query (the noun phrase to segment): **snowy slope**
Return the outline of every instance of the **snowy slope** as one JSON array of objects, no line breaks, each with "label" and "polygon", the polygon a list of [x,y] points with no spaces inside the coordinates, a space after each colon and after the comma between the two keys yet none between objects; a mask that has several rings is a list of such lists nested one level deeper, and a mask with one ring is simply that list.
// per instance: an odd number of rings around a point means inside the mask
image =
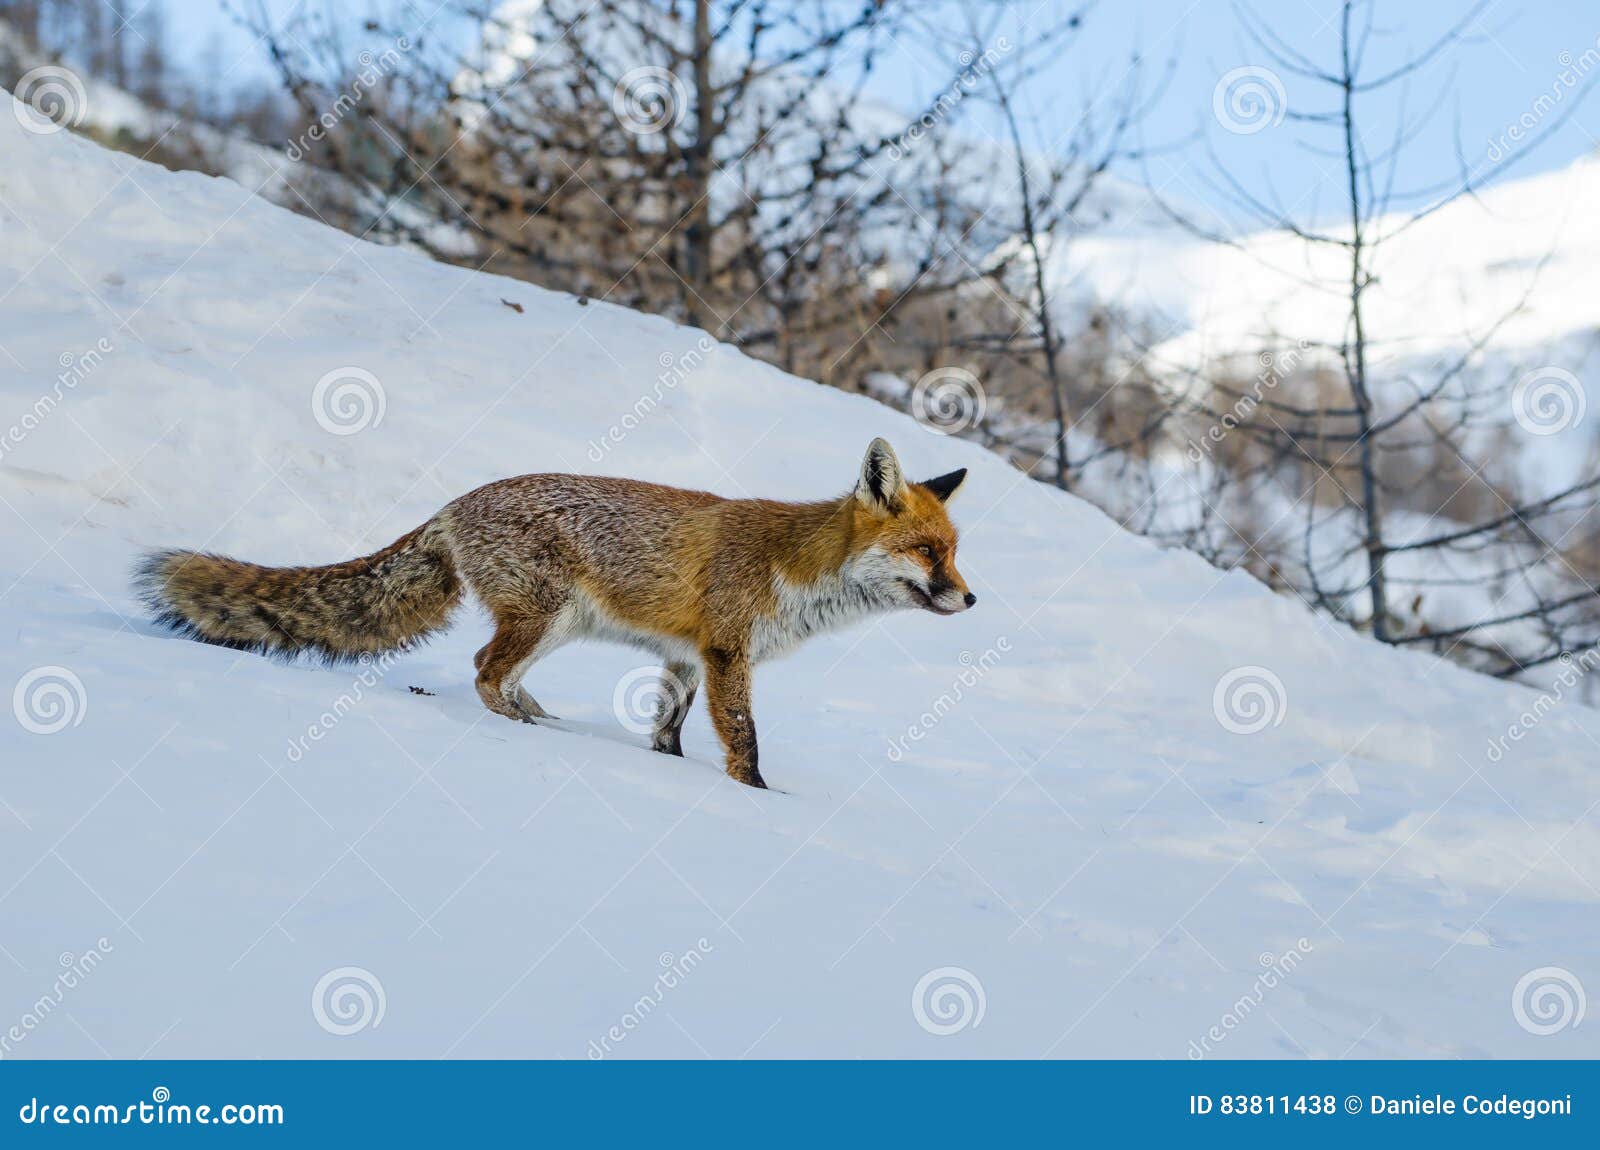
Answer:
[{"label": "snowy slope", "polygon": [[167,110],[154,108],[127,90],[89,74],[80,66],[69,68],[25,40],[6,22],[0,19],[0,71],[22,95],[38,103],[58,121],[69,121],[81,130],[128,141],[128,150],[152,153],[163,147],[166,154],[186,154],[209,163],[264,197],[291,207],[323,175],[295,167],[282,153]]},{"label": "snowy slope", "polygon": [[[1374,256],[1374,283],[1366,294],[1369,336],[1392,367],[1456,356],[1497,325],[1495,348],[1536,355],[1532,364],[1556,363],[1583,376],[1600,346],[1600,302],[1593,290],[1593,268],[1600,249],[1600,219],[1588,207],[1600,192],[1600,154],[1555,170],[1494,184],[1475,197],[1463,197],[1406,228],[1404,216],[1382,217],[1369,226],[1369,236],[1393,234]],[[1098,296],[1162,318],[1166,336],[1155,354],[1174,367],[1197,371],[1218,357],[1255,355],[1264,344],[1284,339],[1336,345],[1343,338],[1348,309],[1343,287],[1349,276],[1347,253],[1330,245],[1314,245],[1281,230],[1242,235],[1235,245],[1200,241],[1174,226],[1124,229],[1075,239],[1056,272],[1065,285],[1088,285]],[[1324,225],[1328,234],[1341,235],[1348,227],[1335,220]]]},{"label": "snowy slope", "polygon": [[[71,136],[28,134],[0,107],[0,625],[0,682],[15,704],[0,726],[0,1054],[67,1056],[1192,1056],[1586,1055],[1600,1054],[1600,1028],[1538,1025],[1547,995],[1512,996],[1523,976],[1550,966],[1600,987],[1593,914],[1600,887],[1600,715],[1560,705],[1492,755],[1533,694],[1341,633],[1252,581],[1146,545],[1086,506],[867,400],[791,378],[664,321],[358,243],[218,180],[156,169]],[[472,688],[470,658],[487,633],[480,616],[392,666],[335,670],[275,664],[157,633],[138,613],[125,576],[149,545],[201,546],[272,562],[324,562],[381,546],[478,482],[527,470],[587,470],[784,498],[844,491],[869,438],[890,437],[914,473],[972,468],[956,513],[978,609],[953,619],[903,615],[813,643],[756,679],[763,773],[782,793],[754,793],[724,779],[703,709],[689,719],[684,761],[651,754],[624,725],[640,654],[606,647],[569,647],[530,672],[530,686],[566,729],[520,727],[483,711]]]}]

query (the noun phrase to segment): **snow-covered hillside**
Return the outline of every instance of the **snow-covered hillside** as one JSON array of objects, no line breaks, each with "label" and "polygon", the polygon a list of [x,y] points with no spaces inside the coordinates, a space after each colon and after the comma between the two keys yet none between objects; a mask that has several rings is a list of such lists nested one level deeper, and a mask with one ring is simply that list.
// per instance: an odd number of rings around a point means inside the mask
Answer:
[{"label": "snow-covered hillside", "polygon": [[[1600,191],[1600,155],[1590,155],[1563,168],[1500,182],[1473,196],[1459,199],[1408,227],[1404,216],[1383,217],[1369,225],[1369,237],[1390,235],[1373,258],[1374,281],[1366,294],[1368,335],[1391,372],[1415,363],[1447,362],[1493,330],[1496,351],[1586,375],[1600,346],[1600,301],[1592,289],[1593,269],[1600,246],[1600,219],[1589,208]],[[1057,273],[1064,284],[1155,318],[1165,337],[1155,351],[1159,359],[1177,370],[1200,371],[1220,357],[1256,355],[1265,344],[1299,340],[1334,346],[1346,335],[1348,252],[1328,244],[1312,244],[1283,230],[1245,234],[1232,245],[1194,239],[1173,223],[1157,227],[1136,219],[1133,224],[1074,239]],[[1341,235],[1347,226],[1333,219],[1324,230]]]},{"label": "snow-covered hillside", "polygon": [[[148,166],[68,134],[35,135],[0,106],[0,675],[14,708],[0,725],[0,1045],[5,1056],[1210,1056],[1600,1055],[1600,1029],[1549,1016],[1551,986],[1600,985],[1593,915],[1600,892],[1600,716],[1345,634],[1249,579],[1149,547],[1085,505],[867,400],[789,377],[664,321],[376,248],[266,204],[235,184]],[[520,726],[485,712],[473,691],[471,657],[488,631],[480,616],[393,664],[332,670],[280,664],[171,637],[144,621],[126,579],[142,548],[191,545],[282,564],[330,561],[375,549],[484,480],[537,469],[622,474],[725,492],[803,499],[845,491],[870,437],[888,436],[914,473],[972,469],[955,512],[978,609],[951,619],[909,614],[816,642],[757,673],[756,708],[768,794],[726,781],[702,708],[688,720],[685,760],[651,754],[633,731],[639,653],[570,647],[533,669],[529,683],[563,727]]]}]

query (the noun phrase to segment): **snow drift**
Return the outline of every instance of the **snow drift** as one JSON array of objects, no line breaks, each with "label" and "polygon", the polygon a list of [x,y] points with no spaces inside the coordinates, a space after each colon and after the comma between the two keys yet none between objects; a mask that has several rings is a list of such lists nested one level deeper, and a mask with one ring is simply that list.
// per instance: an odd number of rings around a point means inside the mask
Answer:
[{"label": "snow drift", "polygon": [[[1343,1056],[1600,1054],[1596,1029],[1549,1007],[1600,983],[1592,920],[1600,883],[1598,716],[1344,633],[1253,581],[1134,539],[1087,505],[1029,481],[971,444],[939,436],[874,403],[784,375],[668,322],[379,249],[269,205],[231,182],[157,169],[70,135],[29,132],[3,107],[0,130],[0,679],[14,706],[0,726],[0,1052],[8,1056]],[[906,614],[817,642],[757,673],[756,707],[769,795],[727,781],[702,708],[688,720],[685,760],[651,754],[636,731],[641,655],[607,647],[570,647],[533,669],[529,686],[565,725],[533,729],[486,713],[473,692],[471,658],[488,627],[473,615],[424,650],[354,669],[287,666],[166,636],[140,615],[126,574],[147,546],[200,547],[271,563],[322,563],[374,550],[474,485],[520,471],[577,470],[790,499],[844,491],[871,436],[888,436],[913,474],[972,469],[954,512],[979,608],[953,620]]]}]

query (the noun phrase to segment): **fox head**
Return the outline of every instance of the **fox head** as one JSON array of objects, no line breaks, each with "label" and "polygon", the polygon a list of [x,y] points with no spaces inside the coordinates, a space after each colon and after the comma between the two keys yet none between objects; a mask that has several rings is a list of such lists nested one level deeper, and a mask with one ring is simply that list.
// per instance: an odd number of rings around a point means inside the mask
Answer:
[{"label": "fox head", "polygon": [[919,483],[907,483],[892,447],[879,437],[868,446],[853,496],[854,538],[858,547],[851,560],[852,575],[880,601],[892,606],[919,608],[945,616],[973,607],[976,598],[955,566],[957,535],[944,506],[965,481],[966,468]]}]

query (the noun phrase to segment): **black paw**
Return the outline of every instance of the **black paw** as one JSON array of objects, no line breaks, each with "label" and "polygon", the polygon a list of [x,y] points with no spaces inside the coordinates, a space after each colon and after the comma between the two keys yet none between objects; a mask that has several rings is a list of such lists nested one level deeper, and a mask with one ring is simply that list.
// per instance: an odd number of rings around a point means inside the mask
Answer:
[{"label": "black paw", "polygon": [[657,752],[677,757],[684,757],[681,743],[675,739],[670,741],[661,740],[653,742],[652,749]]}]

